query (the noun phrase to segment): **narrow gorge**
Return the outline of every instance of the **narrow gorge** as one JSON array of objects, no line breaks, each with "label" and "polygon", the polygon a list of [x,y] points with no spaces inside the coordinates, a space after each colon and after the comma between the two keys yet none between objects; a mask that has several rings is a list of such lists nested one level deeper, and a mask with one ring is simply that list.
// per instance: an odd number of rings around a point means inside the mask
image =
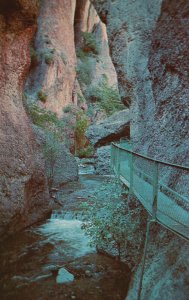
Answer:
[{"label": "narrow gorge", "polygon": [[107,300],[140,300],[171,299],[188,300],[189,296],[189,134],[189,2],[185,0],[102,0],[0,0],[0,9],[0,123],[0,300],[46,300],[50,299]]}]

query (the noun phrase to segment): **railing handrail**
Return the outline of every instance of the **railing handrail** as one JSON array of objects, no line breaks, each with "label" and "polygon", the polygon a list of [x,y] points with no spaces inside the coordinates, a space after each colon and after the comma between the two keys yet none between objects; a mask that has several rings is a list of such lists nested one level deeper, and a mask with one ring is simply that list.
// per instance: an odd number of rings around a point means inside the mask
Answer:
[{"label": "railing handrail", "polygon": [[118,148],[127,152],[127,153],[131,153],[139,157],[146,159],[146,160],[154,162],[168,166],[180,169],[187,171],[189,171],[189,167],[181,166],[183,165],[174,164],[163,161],[149,157],[145,155],[137,153],[137,152],[124,148],[124,147],[117,144],[113,142],[112,141],[112,145],[113,145]]},{"label": "railing handrail", "polygon": [[[161,175],[159,168],[159,165],[163,165],[181,170],[189,171],[189,168],[181,165],[169,163],[140,154],[125,147],[121,144],[112,143],[111,154],[111,162],[113,169],[120,181],[128,187],[130,196],[135,195],[151,217],[148,219],[147,224],[146,235],[143,256],[141,266],[141,275],[139,281],[138,295],[137,299],[140,300],[143,284],[143,279],[145,268],[145,263],[150,231],[150,224],[153,222],[157,222],[172,232],[188,241],[189,241],[189,217],[188,219],[189,213],[188,208],[182,205],[184,202],[188,203],[187,199],[162,183],[160,183]],[[135,168],[135,161],[133,161],[133,156],[141,157],[149,162],[153,162],[153,172],[152,177],[144,172],[140,171],[140,168]],[[183,200],[183,203],[177,203],[174,198],[166,193],[167,190],[175,196],[177,200]],[[151,178],[151,183],[150,183],[144,179],[144,173],[147,178]],[[122,156],[122,151],[126,153]]]}]

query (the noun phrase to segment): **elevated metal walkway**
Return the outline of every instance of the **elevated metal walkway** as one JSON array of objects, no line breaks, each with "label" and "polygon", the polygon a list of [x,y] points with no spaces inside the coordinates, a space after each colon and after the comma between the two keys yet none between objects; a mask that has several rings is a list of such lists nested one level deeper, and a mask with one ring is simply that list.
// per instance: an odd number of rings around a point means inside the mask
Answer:
[{"label": "elevated metal walkway", "polygon": [[[120,179],[138,199],[152,217],[158,222],[180,236],[188,240],[189,240],[189,196],[187,193],[187,189],[189,189],[189,167],[186,167],[157,160],[137,153],[131,150],[131,148],[127,142],[119,144],[112,143],[111,159],[111,163],[115,173]],[[181,188],[180,181],[186,184]]]},{"label": "elevated metal walkway", "polygon": [[139,281],[138,296],[137,300],[141,300],[142,292],[142,285],[144,273],[146,256],[150,233],[150,226],[152,222],[157,222],[183,238],[189,241],[189,167],[185,167],[180,165],[172,164],[151,158],[132,151],[131,145],[127,142],[124,141],[119,144],[112,143],[111,154],[111,164],[116,175],[129,189],[129,193],[130,195],[134,194],[152,217],[147,221],[146,236],[141,267],[141,275]]}]

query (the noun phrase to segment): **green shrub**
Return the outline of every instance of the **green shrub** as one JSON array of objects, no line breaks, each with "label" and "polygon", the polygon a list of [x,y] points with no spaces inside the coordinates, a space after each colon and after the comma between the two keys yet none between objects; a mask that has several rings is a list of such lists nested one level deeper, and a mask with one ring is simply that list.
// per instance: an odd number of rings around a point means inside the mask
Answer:
[{"label": "green shrub", "polygon": [[42,58],[44,58],[46,64],[51,65],[54,60],[54,55],[55,49],[47,49],[41,53]]},{"label": "green shrub", "polygon": [[77,118],[75,128],[75,133],[76,137],[78,140],[82,138],[83,137],[88,126],[88,119],[84,112],[80,112],[77,114]]},{"label": "green shrub", "polygon": [[125,242],[127,234],[127,226],[125,214],[126,208],[127,199],[123,195],[123,190],[118,182],[114,180],[112,180],[102,185],[97,191],[95,191],[93,196],[89,198],[87,202],[83,202],[81,205],[82,211],[83,209],[84,220],[82,228],[85,230],[91,241],[91,244],[97,246],[97,248],[107,249],[107,247],[111,245],[111,247],[117,250],[118,257],[120,258],[121,254],[125,252]]},{"label": "green shrub", "polygon": [[54,58],[53,59],[53,54],[49,53],[47,53],[44,55],[45,63],[49,65],[53,62]]},{"label": "green shrub", "polygon": [[94,67],[94,61],[89,58],[87,58],[83,61],[81,61],[79,62],[77,67],[76,70],[78,80],[82,87],[83,83],[85,85],[89,85],[91,82],[92,75]]},{"label": "green shrub", "polygon": [[28,107],[28,111],[30,116],[31,116],[32,121],[34,124],[43,128],[46,128],[48,124],[49,125],[54,125],[58,124],[59,121],[55,113],[48,111],[44,109],[39,108],[38,106],[34,104],[30,104]]},{"label": "green shrub", "polygon": [[88,98],[92,100],[92,102],[96,101],[101,109],[105,110],[106,114],[109,115],[110,115],[117,111],[122,110],[126,107],[121,102],[120,96],[117,89],[115,87],[111,86],[108,85],[108,83],[107,79],[104,78],[99,86],[96,87],[91,90],[89,96],[88,94]]},{"label": "green shrub", "polygon": [[82,50],[86,53],[95,53],[93,54],[97,55],[99,51],[97,42],[96,41],[95,35],[93,33],[89,32],[82,32],[83,43]]},{"label": "green shrub", "polygon": [[88,118],[84,112],[82,111],[78,113],[76,117],[75,132],[75,147],[76,153],[80,151],[81,149],[85,148],[85,145],[87,141],[85,135],[86,129],[88,128],[89,124]]},{"label": "green shrub", "polygon": [[38,91],[37,95],[39,100],[44,103],[46,103],[47,97],[47,95],[42,91]]},{"label": "green shrub", "polygon": [[73,108],[73,106],[72,105],[68,105],[64,107],[63,110],[64,113],[71,113]]},{"label": "green shrub", "polygon": [[93,70],[95,67],[96,60],[95,57],[98,53],[98,45],[97,45],[95,37],[93,33],[85,32],[82,33],[83,41],[83,45],[79,48],[76,49],[76,54],[77,56],[80,60],[76,69],[78,80],[81,85],[88,85],[92,82],[91,81]]},{"label": "green shrub", "polygon": [[77,94],[78,100],[78,104],[80,105],[84,103],[85,103],[85,99],[81,94]]},{"label": "green shrub", "polygon": [[58,140],[56,134],[55,134],[52,132],[46,132],[45,139],[45,143],[43,147],[43,152],[45,159],[46,170],[47,174],[48,182],[49,186],[52,187],[54,179],[55,169],[55,167],[59,153],[61,150],[61,145]]},{"label": "green shrub", "polygon": [[87,54],[80,48],[76,48],[76,54],[77,58],[82,59],[80,60],[85,60],[88,54]]},{"label": "green shrub", "polygon": [[79,59],[83,61],[87,59],[87,57],[92,57],[98,55],[99,51],[99,46],[96,40],[96,38],[94,34],[90,32],[82,32],[82,37],[83,41],[81,46],[76,48],[76,54]]},{"label": "green shrub", "polygon": [[95,151],[93,146],[92,145],[88,145],[86,148],[80,149],[76,152],[76,156],[78,156],[80,158],[88,158],[93,157],[94,153],[94,151]]},{"label": "green shrub", "polygon": [[93,118],[96,111],[93,104],[89,103],[88,108],[86,114],[89,118]]}]

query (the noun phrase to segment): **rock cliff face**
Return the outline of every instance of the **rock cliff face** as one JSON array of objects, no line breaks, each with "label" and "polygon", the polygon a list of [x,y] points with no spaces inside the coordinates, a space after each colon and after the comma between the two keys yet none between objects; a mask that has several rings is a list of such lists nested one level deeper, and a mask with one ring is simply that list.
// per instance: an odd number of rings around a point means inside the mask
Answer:
[{"label": "rock cliff face", "polygon": [[27,82],[26,89],[27,92],[34,101],[40,101],[38,94],[41,92],[45,99],[40,105],[56,113],[61,116],[63,107],[73,102],[77,103],[77,98],[75,95],[76,84],[75,79],[76,60],[74,38],[74,26],[75,0],[63,0],[47,1],[43,0],[41,3],[40,15],[38,21],[38,29],[36,38],[33,46],[33,50],[36,62]]},{"label": "rock cliff face", "polygon": [[[188,147],[189,143],[189,129],[188,88],[188,57],[187,52],[189,40],[188,32],[189,28],[189,3],[185,1],[158,0],[154,1],[128,0],[124,1],[91,0],[97,10],[102,21],[107,25],[107,29],[112,58],[118,77],[119,87],[123,102],[130,106],[131,116],[131,136],[136,150],[142,153],[174,163],[189,165]],[[188,265],[185,264],[184,259],[188,250],[184,242],[170,235],[162,244],[162,250],[157,257],[155,251],[160,245],[150,246],[149,254],[144,281],[142,299],[168,299],[173,297],[186,300],[188,296],[188,284],[186,279],[189,273]],[[174,178],[172,173],[171,178],[176,188],[188,197],[188,176],[179,174]],[[140,267],[134,277],[133,287],[129,293],[128,299],[136,299],[136,292],[138,284]],[[161,239],[161,234],[165,235],[163,228],[162,233],[155,232],[156,240]],[[169,265],[170,271],[165,273],[165,266]],[[169,257],[171,251],[175,253],[174,258]]]},{"label": "rock cliff face", "polygon": [[189,23],[187,18],[188,8],[188,4],[184,1],[177,2],[168,0],[163,2],[159,0],[153,1],[119,1],[94,1],[93,2],[102,20],[106,22],[112,59],[118,75],[118,80],[123,102],[127,103],[131,106],[132,120],[131,129],[132,135],[136,148],[142,152],[177,163],[187,163],[188,158],[186,153],[188,137],[188,108],[186,96],[188,92],[188,78],[187,73],[188,57],[185,52],[188,46],[188,35],[187,30]]},{"label": "rock cliff face", "polygon": [[[105,25],[101,22],[94,8],[89,1],[78,1],[72,0],[40,1],[14,0],[8,1],[2,0],[0,4],[0,32],[1,48],[0,81],[1,107],[0,111],[1,119],[0,135],[1,139],[0,152],[0,172],[1,176],[0,181],[1,192],[0,203],[0,212],[1,216],[0,233],[6,232],[10,233],[34,222],[49,210],[47,181],[39,142],[36,135],[31,127],[31,120],[27,117],[26,109],[22,95],[25,87],[26,97],[29,103],[36,103],[40,107],[55,112],[58,116],[62,116],[62,108],[71,103],[77,104],[77,94],[79,87],[76,77],[76,61],[74,31],[74,22],[76,23],[78,11],[80,14],[80,3],[85,5],[83,20],[79,19],[79,32],[84,31],[95,31],[95,35],[100,44],[99,57],[95,62],[96,66],[93,73],[93,79],[97,82],[102,75],[107,73],[111,82],[117,81],[115,71],[108,54],[107,38]],[[62,167],[66,160],[63,154],[58,161],[56,184],[73,179],[77,179],[77,168],[74,158],[66,154],[72,167],[72,172],[66,169],[64,175],[60,170],[60,160]]]},{"label": "rock cliff face", "polygon": [[8,5],[6,1],[1,1],[0,6],[0,96],[1,100],[0,115],[0,218],[0,235],[10,233],[30,224],[34,222],[44,215],[49,209],[47,183],[44,174],[44,165],[41,159],[32,129],[24,108],[22,100],[22,94],[24,82],[27,74],[30,62],[29,45],[36,29],[36,18],[38,14],[38,1],[12,0]]},{"label": "rock cliff face", "polygon": [[[157,157],[166,159],[168,161],[188,166],[189,164],[189,154],[188,150],[189,144],[189,114],[188,95],[189,89],[188,84],[189,58],[187,54],[187,50],[189,46],[189,21],[188,17],[189,13],[189,4],[184,1],[176,2],[167,0],[162,3],[161,13],[153,33],[152,43],[149,58],[148,66],[151,76],[153,97],[154,101],[153,128],[150,124],[146,114],[149,112],[144,110],[144,118],[146,125],[146,132],[142,140],[142,144],[145,143],[149,153]],[[187,183],[189,179],[189,175],[183,172],[178,176],[174,176],[175,182],[175,188],[188,197],[189,193],[189,188]]]},{"label": "rock cliff face", "polygon": [[92,66],[91,78],[91,86],[96,86],[102,79],[102,75],[106,75],[107,78],[110,85],[117,85],[117,78],[114,66],[110,57],[109,50],[108,40],[107,36],[106,27],[101,21],[94,7],[89,0],[82,0],[77,2],[76,6],[75,21],[75,40],[76,48],[82,44],[82,32],[87,32],[92,33],[96,41],[98,48],[98,53],[94,58],[94,56],[90,58],[90,62]]},{"label": "rock cliff face", "polygon": [[148,97],[148,90],[144,90],[144,86],[141,82],[141,79],[150,86],[149,77],[149,72],[147,67],[151,41],[151,35],[160,11],[161,0],[149,1],[143,1],[139,0],[135,1],[130,0],[124,1],[111,1],[101,0],[103,1],[93,0],[93,2],[102,20],[107,26],[108,37],[112,59],[117,73],[120,92],[121,92],[122,100],[126,105],[130,106],[131,102],[133,102],[133,98],[140,90],[140,94],[144,93],[143,98]]},{"label": "rock cliff face", "polygon": [[[189,271],[188,267],[189,263],[188,255],[189,247],[188,242],[176,236],[169,231],[162,228],[162,226],[153,224],[151,228],[150,233],[150,243],[148,248],[147,257],[144,276],[143,281],[143,286],[142,290],[141,299],[164,299],[176,299],[187,300],[189,292],[189,286],[188,281]],[[139,279],[141,275],[141,266],[136,269],[126,300],[133,300],[137,299],[137,295],[139,286]]]}]

